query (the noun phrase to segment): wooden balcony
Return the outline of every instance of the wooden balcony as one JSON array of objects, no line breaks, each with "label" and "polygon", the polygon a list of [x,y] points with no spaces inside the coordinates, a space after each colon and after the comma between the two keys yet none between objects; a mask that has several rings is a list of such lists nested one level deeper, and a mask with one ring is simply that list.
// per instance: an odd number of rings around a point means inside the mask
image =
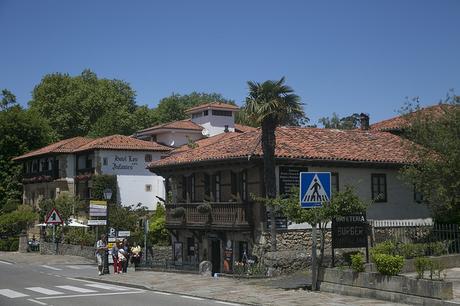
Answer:
[{"label": "wooden balcony", "polygon": [[[211,209],[210,213],[202,213],[198,211],[198,206],[204,203],[186,203],[170,204],[166,205],[166,227],[173,229],[185,228],[196,229],[221,229],[246,230],[250,229],[251,217],[251,209],[252,207],[250,203],[220,202],[215,203],[207,203],[211,205]],[[173,217],[173,210],[179,207],[183,207],[185,210],[185,214],[180,217]]]}]

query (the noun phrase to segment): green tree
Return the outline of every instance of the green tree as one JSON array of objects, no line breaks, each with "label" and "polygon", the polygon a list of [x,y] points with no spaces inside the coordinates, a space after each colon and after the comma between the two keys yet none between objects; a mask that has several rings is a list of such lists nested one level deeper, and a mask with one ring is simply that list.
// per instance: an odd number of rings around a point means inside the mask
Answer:
[{"label": "green tree", "polygon": [[34,89],[32,93],[32,99],[29,103],[31,109],[36,111],[46,119],[57,135],[59,139],[63,139],[78,136],[85,136],[89,134],[99,136],[104,136],[110,134],[131,134],[135,129],[129,129],[131,122],[130,116],[137,108],[135,101],[135,93],[126,82],[119,80],[111,80],[97,77],[95,73],[85,69],[80,75],[73,77],[68,74],[56,73],[45,75],[41,81]]},{"label": "green tree", "polygon": [[165,226],[166,220],[166,213],[165,208],[162,204],[158,203],[156,209],[154,213],[151,217],[149,221],[149,239],[151,244],[158,245],[169,245],[170,241],[170,236]]},{"label": "green tree", "polygon": [[40,211],[39,214],[39,221],[44,222],[47,215],[53,208],[57,209],[64,223],[69,223],[72,216],[77,218],[78,212],[83,205],[83,202],[77,197],[72,196],[69,192],[61,192],[59,196],[55,199],[50,199],[42,200],[39,204]]},{"label": "green tree", "polygon": [[412,112],[418,107],[407,113],[411,124],[405,131],[404,136],[422,146],[413,146],[413,157],[419,159],[418,163],[405,167],[402,171],[402,175],[409,183],[414,185],[416,190],[422,193],[425,201],[430,207],[436,219],[441,222],[454,223],[460,223],[460,96],[452,95],[445,100],[438,113],[426,112]]},{"label": "green tree", "polygon": [[23,231],[27,229],[37,218],[37,214],[33,211],[31,207],[27,205],[20,205],[17,209],[11,212],[0,215],[0,236],[6,236],[13,237],[19,235]]},{"label": "green tree", "polygon": [[1,92],[0,107],[0,111],[3,110],[4,110],[16,104],[16,96],[11,92],[7,89],[3,89]]},{"label": "green tree", "polygon": [[30,110],[25,110],[18,105],[14,105],[0,110],[0,206],[0,210],[9,199],[20,201],[22,200],[22,166],[11,159],[29,151],[45,146],[50,143],[53,139],[52,131],[44,119],[34,111]]},{"label": "green tree", "polygon": [[163,98],[159,103],[155,111],[156,122],[159,124],[178,120],[182,120],[188,118],[188,117],[185,113],[186,110],[190,108],[201,104],[215,102],[227,103],[230,104],[235,105],[235,101],[224,98],[221,94],[215,93],[204,93],[192,92],[192,93],[185,95],[176,94],[174,93],[170,96]]},{"label": "green tree", "polygon": [[[292,120],[292,118],[304,118],[305,115],[300,102],[300,97],[295,94],[292,88],[284,84],[285,79],[284,77],[277,81],[268,80],[262,83],[248,81],[249,91],[244,109],[248,116],[253,121],[258,123],[262,128],[262,134],[261,138],[263,150],[264,171],[265,193],[266,197],[272,199],[276,197],[275,153],[276,140],[275,133],[276,127]],[[271,244],[272,250],[276,250],[276,237],[275,214],[274,208],[271,206]]]},{"label": "green tree", "polygon": [[358,127],[360,123],[360,115],[356,113],[352,114],[352,115],[340,118],[337,113],[333,113],[331,117],[323,117],[318,120],[318,123],[322,124],[324,128],[345,130],[354,129]]}]

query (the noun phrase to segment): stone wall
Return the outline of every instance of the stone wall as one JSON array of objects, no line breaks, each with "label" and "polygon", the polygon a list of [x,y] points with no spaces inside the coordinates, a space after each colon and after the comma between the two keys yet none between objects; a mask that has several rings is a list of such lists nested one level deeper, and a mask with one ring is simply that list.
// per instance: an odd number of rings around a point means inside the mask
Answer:
[{"label": "stone wall", "polygon": [[[159,246],[155,245],[152,247],[153,256],[153,260],[156,261],[160,261],[162,262],[167,261],[171,261],[172,259],[172,247],[170,246]],[[151,256],[152,254],[149,253],[148,256]]]},{"label": "stone wall", "polygon": [[[57,243],[57,255],[71,255],[84,257],[90,259],[95,260],[95,248],[93,247],[84,246],[67,244]],[[40,254],[47,255],[56,255],[55,248],[55,244],[41,240],[40,243]]]}]

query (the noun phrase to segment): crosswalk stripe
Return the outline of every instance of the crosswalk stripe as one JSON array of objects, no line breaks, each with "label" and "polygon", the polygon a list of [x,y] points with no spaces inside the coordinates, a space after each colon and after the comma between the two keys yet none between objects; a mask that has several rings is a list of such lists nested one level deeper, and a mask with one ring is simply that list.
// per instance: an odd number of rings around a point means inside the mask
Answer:
[{"label": "crosswalk stripe", "polygon": [[41,287],[29,287],[24,289],[32,291],[47,295],[56,295],[63,294],[65,293],[57,291],[49,289],[48,289]]},{"label": "crosswalk stripe", "polygon": [[41,305],[48,305],[46,303],[42,302],[32,299],[29,299],[27,300]]},{"label": "crosswalk stripe", "polygon": [[69,265],[65,266],[71,269],[78,270],[84,269],[84,267],[77,266],[73,265]]},{"label": "crosswalk stripe", "polygon": [[1,261],[0,259],[0,263],[8,265],[12,265],[12,263],[4,261]]},{"label": "crosswalk stripe", "polygon": [[63,285],[65,286],[55,286],[58,288],[67,290],[82,293],[91,293],[98,292],[95,290],[84,288],[73,286],[67,285]]},{"label": "crosswalk stripe", "polygon": [[93,284],[85,284],[85,286],[89,286],[90,287],[103,289],[108,290],[118,290],[123,291],[132,290],[132,288],[129,288],[115,285],[105,284],[95,283],[91,283]]},{"label": "crosswalk stripe", "polygon": [[62,269],[46,265],[42,265],[40,266],[48,269],[59,271],[62,270]]},{"label": "crosswalk stripe", "polygon": [[28,296],[29,295],[25,294],[12,290],[8,289],[0,289],[0,295],[2,295],[9,298],[15,298]]}]

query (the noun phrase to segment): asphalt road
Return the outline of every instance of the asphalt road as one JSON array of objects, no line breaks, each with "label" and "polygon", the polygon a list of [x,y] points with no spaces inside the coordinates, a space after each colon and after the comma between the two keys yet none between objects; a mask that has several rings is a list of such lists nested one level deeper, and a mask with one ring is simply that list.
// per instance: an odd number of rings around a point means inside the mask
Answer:
[{"label": "asphalt road", "polygon": [[212,305],[238,305],[235,304],[193,297],[127,287],[87,281],[78,279],[75,277],[93,275],[97,273],[95,266],[87,265],[58,265],[18,264],[0,260],[0,306],[7,306],[12,305],[16,306],[45,305],[53,306],[68,305],[74,306],[89,305],[131,306],[140,305],[189,305],[193,306]]}]

